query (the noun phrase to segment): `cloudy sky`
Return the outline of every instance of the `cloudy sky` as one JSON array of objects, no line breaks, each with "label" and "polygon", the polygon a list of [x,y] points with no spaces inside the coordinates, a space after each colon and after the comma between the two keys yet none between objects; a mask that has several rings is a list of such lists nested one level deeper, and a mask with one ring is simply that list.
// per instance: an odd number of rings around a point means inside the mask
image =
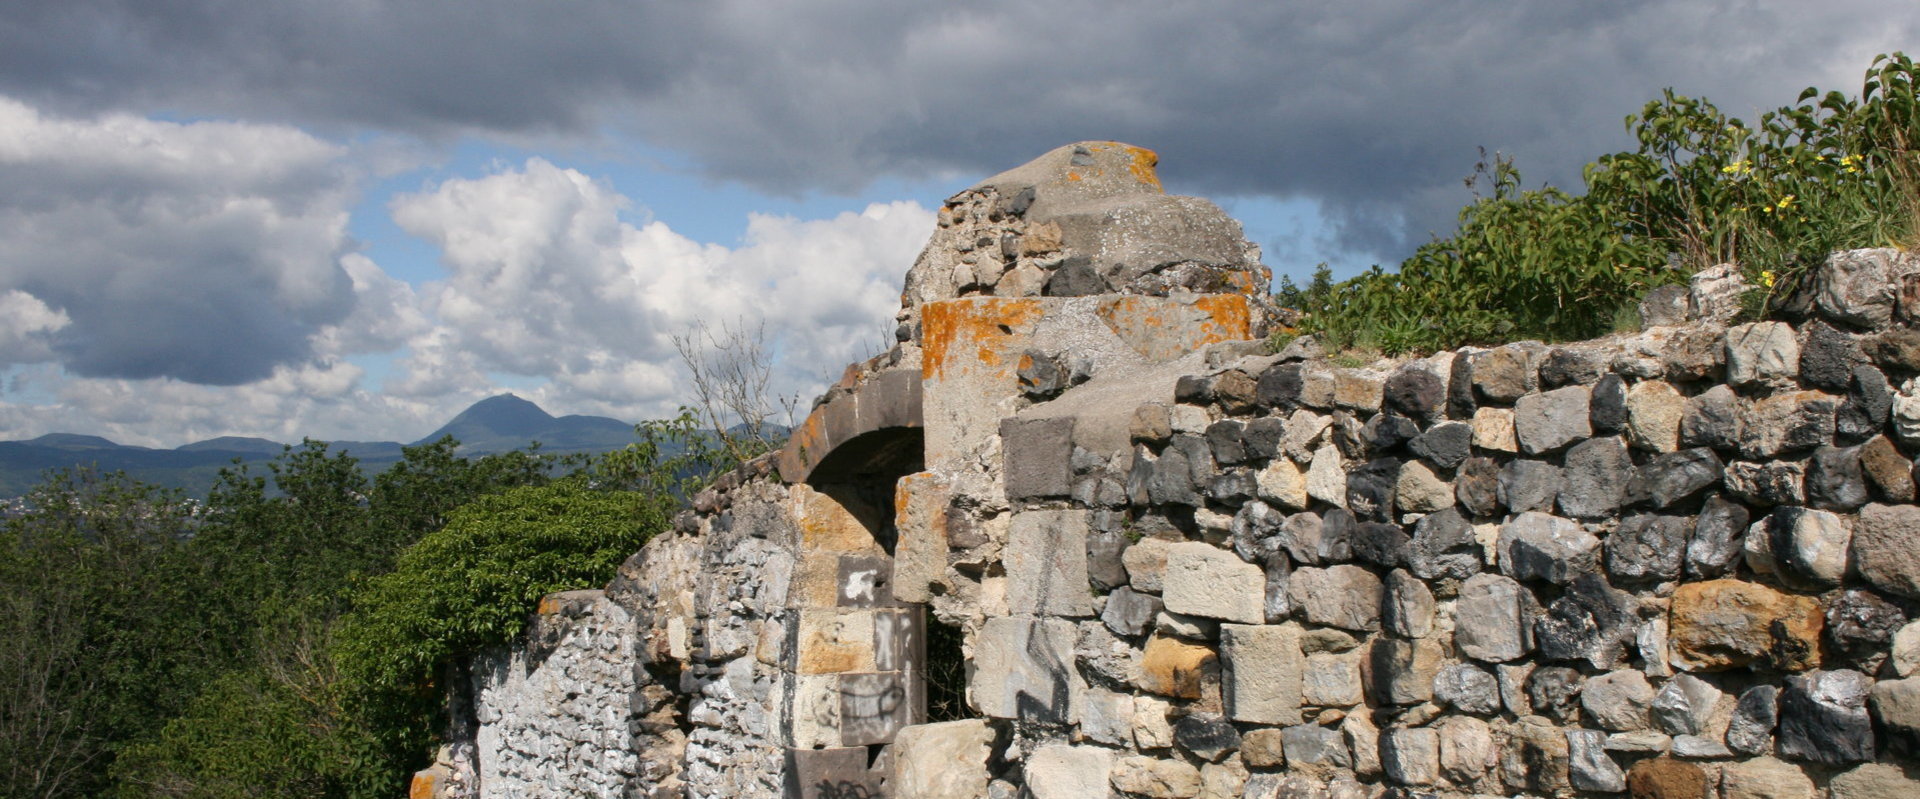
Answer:
[{"label": "cloudy sky", "polygon": [[1169,190],[1214,198],[1243,221],[1278,273],[1307,274],[1321,260],[1347,271],[1397,260],[1452,221],[1480,146],[1513,154],[1529,180],[1576,185],[1581,163],[1628,144],[1621,120],[1669,85],[1745,117],[1789,101],[1806,85],[1854,91],[1872,55],[1920,42],[1920,10],[1885,0],[1758,0],[1205,2],[1196,0],[923,3],[894,0],[549,0],[10,0],[0,19],[0,440],[71,430],[160,447],[223,435],[414,440],[474,400],[510,389],[556,412],[655,417],[689,398],[673,340],[700,323],[766,325],[779,391],[813,393],[844,364],[885,347],[902,275],[928,234],[942,197],[1070,140],[1116,139],[1158,149]]}]

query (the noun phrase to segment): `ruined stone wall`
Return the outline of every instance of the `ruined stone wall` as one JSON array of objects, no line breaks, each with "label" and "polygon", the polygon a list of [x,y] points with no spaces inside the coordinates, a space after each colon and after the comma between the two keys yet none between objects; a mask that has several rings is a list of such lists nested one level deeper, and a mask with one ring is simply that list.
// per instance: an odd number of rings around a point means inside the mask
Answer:
[{"label": "ruined stone wall", "polygon": [[1920,416],[1920,260],[1887,249],[1837,254],[1822,271],[1805,321],[1727,325],[1742,288],[1729,268],[1648,298],[1646,333],[1554,346],[1528,342],[1352,368],[1332,364],[1308,341],[1177,380],[1171,400],[1140,403],[1126,421],[1124,456],[1097,447],[1118,437],[1113,418],[1029,408],[1008,421],[1001,475],[1006,494],[1003,586],[975,608],[973,702],[985,716],[1006,721],[1013,733],[996,778],[1045,798],[1376,797],[1390,790],[1445,796],[1897,797],[1919,787],[1920,625],[1907,623],[1920,599],[1920,508],[1913,505]]},{"label": "ruined stone wall", "polygon": [[645,696],[647,673],[634,667],[638,641],[631,614],[606,599],[602,591],[580,591],[550,596],[543,601],[528,646],[508,648],[480,658],[472,676],[477,750],[488,755],[478,760],[478,781],[501,795],[529,795],[550,790],[575,795],[619,796],[640,774],[629,726],[635,698]]},{"label": "ruined stone wall", "polygon": [[[821,799],[1155,799],[1530,796],[1869,799],[1920,790],[1920,622],[1920,518],[1914,468],[1920,433],[1920,260],[1888,250],[1836,254],[1790,321],[1731,325],[1744,286],[1732,268],[1715,268],[1647,298],[1644,332],[1556,346],[1527,342],[1360,365],[1302,338],[1271,354],[1264,344],[1266,271],[1233,222],[1205,201],[1162,196],[1146,150],[1096,141],[1063,148],[955,196],[907,282],[897,348],[848,369],[782,451],[727,476],[624,567],[603,595],[584,596],[513,651],[482,663],[474,753],[464,796],[606,795]],[[965,638],[967,719],[925,724],[925,631],[950,624]]]}]

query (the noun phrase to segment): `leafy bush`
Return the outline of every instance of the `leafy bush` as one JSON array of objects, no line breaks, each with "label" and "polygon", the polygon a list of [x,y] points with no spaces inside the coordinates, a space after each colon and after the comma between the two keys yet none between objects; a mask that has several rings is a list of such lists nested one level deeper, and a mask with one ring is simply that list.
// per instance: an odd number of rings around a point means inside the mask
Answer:
[{"label": "leafy bush", "polygon": [[347,706],[382,744],[391,773],[403,774],[423,761],[446,697],[438,688],[455,661],[518,636],[538,599],[551,592],[603,585],[622,562],[667,522],[664,504],[643,493],[593,491],[571,480],[482,497],[454,512],[443,529],[429,534],[401,555],[393,572],[371,579],[355,599],[355,610],[343,619],[332,650],[348,691]]},{"label": "leafy bush", "polygon": [[1478,166],[1469,186],[1487,185],[1491,192],[1463,208],[1457,233],[1424,245],[1393,274],[1380,268],[1335,285],[1324,270],[1304,289],[1284,279],[1277,301],[1302,313],[1300,331],[1318,335],[1332,348],[1370,347],[1392,354],[1519,338],[1562,340],[1603,335],[1654,286],[1682,281],[1695,269],[1722,262],[1737,263],[1762,293],[1753,309],[1762,313],[1770,299],[1789,290],[1830,251],[1862,246],[1911,245],[1920,233],[1920,98],[1913,61],[1899,53],[1875,58],[1857,98],[1808,88],[1792,106],[1765,113],[1755,126],[1725,115],[1709,102],[1668,92],[1626,120],[1639,145],[1635,151],[1605,155],[1584,169],[1588,192],[1579,196],[1551,187],[1523,191],[1519,171],[1501,156]]}]

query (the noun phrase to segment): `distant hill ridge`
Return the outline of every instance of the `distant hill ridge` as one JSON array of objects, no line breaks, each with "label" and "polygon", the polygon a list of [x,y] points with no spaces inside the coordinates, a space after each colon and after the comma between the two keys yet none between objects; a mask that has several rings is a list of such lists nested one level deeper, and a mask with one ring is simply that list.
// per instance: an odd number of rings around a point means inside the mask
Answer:
[{"label": "distant hill ridge", "polygon": [[[92,464],[104,470],[123,470],[142,481],[185,490],[199,496],[211,485],[219,470],[237,459],[248,463],[270,460],[283,452],[284,444],[258,437],[221,436],[167,450],[119,444],[97,435],[52,432],[30,440],[0,441],[0,497],[21,496],[50,469]],[[490,397],[473,404],[437,430],[409,445],[428,443],[450,435],[460,442],[461,455],[477,456],[523,449],[538,441],[542,451],[560,454],[602,452],[619,449],[636,440],[633,424],[606,417],[577,415],[554,417],[534,403],[510,393]],[[379,471],[401,458],[402,443],[387,441],[332,441],[328,449],[352,454],[371,472]]]}]

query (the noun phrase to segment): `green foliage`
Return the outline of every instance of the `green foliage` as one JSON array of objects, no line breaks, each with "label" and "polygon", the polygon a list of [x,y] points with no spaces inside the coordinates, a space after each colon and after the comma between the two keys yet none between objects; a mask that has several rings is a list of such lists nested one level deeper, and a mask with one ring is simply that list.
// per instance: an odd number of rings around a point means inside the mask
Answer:
[{"label": "green foliage", "polygon": [[1915,66],[1904,54],[1876,57],[1857,98],[1808,88],[1792,106],[1765,113],[1753,127],[1701,100],[1668,92],[1626,121],[1638,144],[1636,150],[1602,156],[1584,170],[1588,193],[1578,196],[1549,186],[1527,191],[1511,161],[1499,156],[1478,165],[1467,185],[1490,190],[1461,211],[1459,231],[1423,246],[1393,274],[1379,269],[1335,285],[1323,269],[1305,290],[1284,281],[1277,301],[1304,314],[1300,331],[1321,336],[1328,348],[1371,347],[1392,354],[1519,338],[1562,340],[1604,335],[1650,288],[1684,280],[1692,270],[1722,262],[1738,263],[1761,294],[1751,304],[1758,315],[1834,249],[1913,243],[1920,228],[1920,153],[1913,146],[1920,122]]},{"label": "green foliage", "polygon": [[192,526],[191,508],[177,492],[161,491],[114,474],[83,469],[54,472],[26,498],[30,510],[0,525],[0,628],[0,753],[0,796],[79,795],[98,791],[118,743],[153,728],[185,701],[153,687],[197,678],[200,662],[194,640],[178,640],[173,623],[193,600],[193,588],[179,583],[184,543]]},{"label": "green foliage", "polygon": [[349,692],[349,707],[366,722],[399,773],[417,764],[437,727],[433,724],[444,698],[434,687],[455,661],[517,636],[538,599],[549,592],[603,585],[622,561],[642,545],[649,533],[665,525],[663,509],[643,493],[594,491],[572,480],[539,487],[525,487],[481,498],[455,511],[445,528],[427,535],[402,555],[392,572],[371,580],[357,597],[355,610],[344,618],[333,650]]},{"label": "green foliage", "polygon": [[344,687],[323,644],[315,640],[314,622],[295,618],[264,650],[260,661],[220,675],[197,694],[193,702],[157,734],[128,746],[115,764],[119,795],[235,799],[243,797],[329,797],[393,795],[395,791],[382,765],[377,743],[363,725],[344,711],[341,700]]}]

